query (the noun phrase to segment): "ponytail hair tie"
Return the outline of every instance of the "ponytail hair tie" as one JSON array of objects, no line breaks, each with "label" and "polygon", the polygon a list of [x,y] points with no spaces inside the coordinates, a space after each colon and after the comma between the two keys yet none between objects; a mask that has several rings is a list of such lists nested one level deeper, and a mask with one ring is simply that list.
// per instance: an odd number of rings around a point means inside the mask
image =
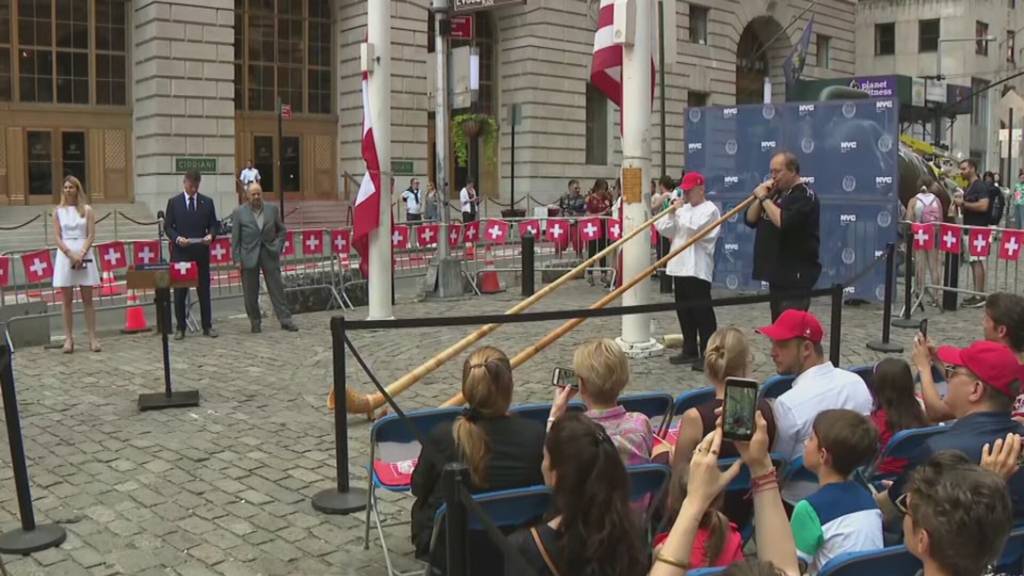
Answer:
[{"label": "ponytail hair tie", "polygon": [[471,423],[475,423],[483,418],[483,414],[480,410],[472,406],[468,406],[463,409],[462,416],[466,421]]}]

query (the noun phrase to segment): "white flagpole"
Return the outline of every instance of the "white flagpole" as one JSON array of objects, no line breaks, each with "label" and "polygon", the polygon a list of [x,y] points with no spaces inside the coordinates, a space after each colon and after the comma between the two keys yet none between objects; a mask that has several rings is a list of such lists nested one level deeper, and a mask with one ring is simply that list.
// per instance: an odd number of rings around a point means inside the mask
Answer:
[{"label": "white flagpole", "polygon": [[367,41],[372,48],[374,59],[368,83],[373,132],[380,165],[380,225],[369,236],[369,319],[387,319],[393,317],[392,308],[391,204],[392,200],[391,171],[391,130],[390,117],[391,105],[390,82],[391,75],[390,32],[391,0],[368,0]]}]

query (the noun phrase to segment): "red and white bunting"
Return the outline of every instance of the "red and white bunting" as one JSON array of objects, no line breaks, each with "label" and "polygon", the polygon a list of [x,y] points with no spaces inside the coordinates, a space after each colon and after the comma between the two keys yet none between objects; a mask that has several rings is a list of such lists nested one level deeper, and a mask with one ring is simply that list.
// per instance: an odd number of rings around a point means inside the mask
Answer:
[{"label": "red and white bunting", "polygon": [[303,256],[323,255],[324,251],[323,239],[324,233],[324,229],[318,229],[314,230],[305,230],[301,232]]},{"label": "red and white bunting", "polygon": [[961,246],[960,236],[961,236],[960,228],[952,224],[941,224],[940,228],[939,245],[941,251],[949,253],[959,254]]},{"label": "red and white bunting", "polygon": [[570,233],[570,225],[568,221],[563,219],[548,219],[545,234],[545,239],[550,242],[554,243],[558,247],[563,248],[568,245]]},{"label": "red and white bunting", "polygon": [[96,247],[102,270],[107,271],[120,270],[128,267],[125,243],[118,241],[114,241],[101,244]]},{"label": "red and white bunting", "polygon": [[23,254],[21,257],[24,273],[29,283],[38,283],[52,279],[53,273],[53,268],[51,254],[49,249],[44,249]]},{"label": "red and white bunting", "polygon": [[499,219],[489,219],[485,222],[484,229],[485,239],[489,244],[504,243],[507,241],[510,229],[509,223]]},{"label": "red and white bunting", "polygon": [[1024,231],[1015,231],[1007,230],[1003,232],[1003,236],[998,256],[1001,260],[1017,261],[1020,255],[1021,249],[1024,248]]},{"label": "red and white bunting", "polygon": [[227,264],[231,262],[232,258],[230,239],[225,237],[215,239],[210,248],[210,260],[211,264]]},{"label": "red and white bunting", "polygon": [[133,251],[133,262],[135,266],[155,264],[159,262],[161,258],[161,243],[156,239],[151,241],[136,241],[132,243]]},{"label": "red and white bunting", "polygon": [[584,241],[592,241],[601,239],[603,235],[603,231],[602,220],[599,218],[586,218],[579,222],[578,227],[580,238]]},{"label": "red and white bunting", "polygon": [[449,248],[455,248],[459,246],[460,240],[462,233],[462,224],[453,222],[449,224],[448,239]]},{"label": "red and white bunting", "polygon": [[198,281],[198,267],[195,262],[189,261],[179,261],[170,263],[170,277],[173,282],[185,282]]},{"label": "red and white bunting", "polygon": [[622,236],[622,225],[620,220],[616,219],[606,220],[607,226],[607,236],[608,240],[614,242],[619,240]]},{"label": "red and white bunting", "polygon": [[987,229],[981,229],[971,228],[968,234],[968,251],[971,256],[983,258],[990,254],[992,239],[992,232]]},{"label": "red and white bunting", "polygon": [[6,287],[10,285],[12,275],[10,269],[10,258],[5,256],[0,256],[0,287]]},{"label": "red and white bunting", "polygon": [[934,225],[929,223],[913,223],[911,226],[911,233],[913,240],[913,249],[919,251],[932,251],[935,247]]},{"label": "red and white bunting", "polygon": [[421,247],[436,246],[438,242],[439,228],[439,224],[423,224],[416,227],[417,246]]},{"label": "red and white bunting", "polygon": [[474,221],[462,225],[463,239],[463,243],[474,243],[478,240],[479,234],[479,221]]},{"label": "red and white bunting", "polygon": [[284,257],[293,256],[295,255],[295,248],[293,238],[293,231],[287,231],[284,235],[284,242],[283,246],[281,250],[280,256]]},{"label": "red and white bunting", "polygon": [[347,255],[349,253],[351,232],[351,229],[336,229],[331,231],[331,246],[333,254],[343,254]]},{"label": "red and white bunting", "polygon": [[409,228],[405,225],[394,225],[392,231],[392,248],[402,250],[409,248]]}]

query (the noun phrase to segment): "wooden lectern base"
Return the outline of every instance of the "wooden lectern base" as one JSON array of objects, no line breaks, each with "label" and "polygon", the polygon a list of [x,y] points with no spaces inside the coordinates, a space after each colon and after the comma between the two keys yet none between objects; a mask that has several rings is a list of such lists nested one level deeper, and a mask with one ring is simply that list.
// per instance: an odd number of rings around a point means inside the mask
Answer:
[{"label": "wooden lectern base", "polygon": [[140,411],[154,410],[160,409],[199,406],[200,402],[200,396],[198,391],[194,390],[186,390],[182,391],[172,391],[169,395],[164,393],[156,393],[140,394],[138,400],[138,406]]}]

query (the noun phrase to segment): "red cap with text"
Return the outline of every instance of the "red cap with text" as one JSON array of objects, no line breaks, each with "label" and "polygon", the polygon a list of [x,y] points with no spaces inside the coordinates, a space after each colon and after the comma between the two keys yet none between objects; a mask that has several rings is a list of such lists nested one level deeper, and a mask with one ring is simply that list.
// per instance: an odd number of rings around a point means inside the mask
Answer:
[{"label": "red cap with text", "polygon": [[938,359],[948,365],[965,367],[987,385],[1008,396],[1015,398],[1017,394],[1013,389],[1012,384],[1021,379],[1024,369],[1020,364],[1017,357],[1009,347],[1001,343],[981,340],[973,343],[965,348],[958,348],[951,346],[942,346],[937,351]]},{"label": "red cap with text", "polygon": [[823,328],[815,316],[808,312],[790,309],[783,312],[773,324],[755,330],[773,341],[783,341],[798,338],[803,338],[815,343],[820,343],[823,338]]},{"label": "red cap with text", "polygon": [[698,172],[692,171],[685,174],[680,185],[681,189],[686,192],[687,192],[698,186],[703,186],[705,183],[705,178]]}]

